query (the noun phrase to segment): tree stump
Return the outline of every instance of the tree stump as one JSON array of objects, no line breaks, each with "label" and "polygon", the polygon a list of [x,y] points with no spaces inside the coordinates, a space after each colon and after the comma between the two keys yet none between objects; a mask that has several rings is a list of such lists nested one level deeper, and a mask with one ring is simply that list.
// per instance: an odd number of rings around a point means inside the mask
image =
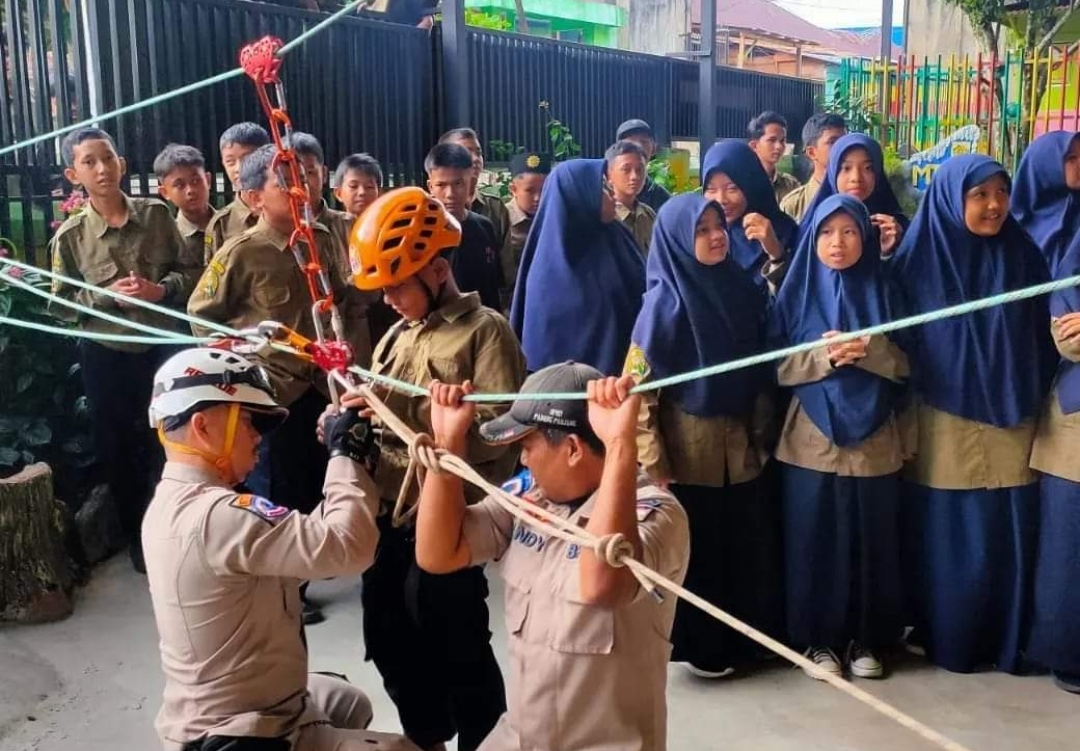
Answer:
[{"label": "tree stump", "polygon": [[68,567],[62,505],[54,497],[51,470],[47,464],[37,463],[6,479],[0,479],[0,620],[34,623],[63,619],[72,613],[70,572]]}]

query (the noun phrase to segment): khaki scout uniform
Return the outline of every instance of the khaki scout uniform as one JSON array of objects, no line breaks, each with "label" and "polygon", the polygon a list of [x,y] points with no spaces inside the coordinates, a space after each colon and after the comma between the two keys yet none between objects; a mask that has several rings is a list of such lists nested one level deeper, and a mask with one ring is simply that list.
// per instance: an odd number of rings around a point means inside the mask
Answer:
[{"label": "khaki scout uniform", "polygon": [[209,736],[286,737],[294,750],[408,748],[404,745],[373,745],[361,730],[371,720],[371,707],[363,693],[344,682],[308,673],[308,655],[301,636],[299,585],[305,580],[357,574],[372,563],[378,535],[374,520],[378,499],[371,478],[351,460],[341,456],[330,461],[324,488],[325,499],[310,517],[295,513],[255,496],[238,494],[198,467],[169,462],[144,519],[142,536],[165,677],[164,699],[155,724],[166,751],[179,751],[184,745]]},{"label": "khaki scout uniform", "polygon": [[[288,244],[289,236],[274,229],[261,218],[253,228],[230,241],[213,256],[188,303],[188,314],[240,329],[256,326],[265,320],[277,321],[311,339],[317,337],[311,314],[313,303],[306,278]],[[348,341],[354,348],[357,362],[364,363],[370,360],[370,337],[358,290],[344,283],[345,275],[338,266],[329,231],[316,223],[314,230],[320,262],[329,275]],[[265,360],[280,404],[287,407],[315,384],[322,390],[326,387],[315,366],[291,354],[268,349],[259,355]],[[193,324],[197,335],[210,335],[212,330]],[[323,315],[324,332],[330,335],[329,315]]]},{"label": "khaki scout uniform", "polygon": [[183,240],[186,251],[191,258],[199,258],[204,264],[206,261],[206,229],[190,221],[182,212],[178,212],[176,219],[177,228]]},{"label": "khaki scout uniform", "polygon": [[[762,444],[752,438],[751,420],[720,415],[705,417],[689,414],[680,409],[676,402],[663,398],[662,392],[651,390],[643,393],[637,432],[638,461],[650,477],[668,479],[681,484],[714,487],[723,487],[752,481],[761,475],[764,458],[754,446]],[[643,351],[637,344],[631,346],[623,371],[640,384],[648,381],[653,373]]]},{"label": "khaki scout uniform", "polygon": [[[842,447],[834,444],[819,430],[806,413],[797,397],[793,396],[775,454],[777,459],[788,464],[819,472],[845,477],[878,477],[900,472],[905,456],[912,454],[915,448],[902,429],[901,421],[892,414],[877,431],[856,446]],[[910,370],[907,355],[884,336],[872,336],[867,346],[866,357],[847,367],[856,367],[901,384],[910,376]],[[821,381],[836,369],[830,363],[826,346],[786,358],[778,367],[778,382],[782,387]]]},{"label": "khaki scout uniform", "polygon": [[496,247],[500,248],[504,246],[509,235],[510,219],[507,209],[500,198],[478,192],[469,209],[489,219],[495,231]]},{"label": "khaki scout uniform", "polygon": [[[1067,415],[1062,412],[1056,386],[1048,397],[1035,435],[1030,464],[1032,469],[1080,484],[1080,462],[1076,462],[1076,448],[1075,437],[1080,429],[1080,411]],[[1055,321],[1051,326],[1052,334],[1060,356],[1070,362],[1080,362],[1080,344],[1060,337],[1058,325]]]},{"label": "khaki scout uniform", "polygon": [[[434,378],[454,385],[470,379],[479,393],[508,393],[517,391],[524,380],[524,359],[517,340],[504,316],[481,305],[478,293],[466,293],[436,309],[423,321],[401,321],[392,328],[378,345],[373,356],[373,372],[426,387]],[[470,430],[465,458],[482,476],[497,482],[509,475],[516,460],[516,453],[505,446],[493,446],[480,439],[478,424],[503,414],[506,405],[477,404],[477,424]],[[409,461],[407,447],[393,435],[384,431],[380,461],[376,477],[382,497],[389,500],[396,499]],[[414,431],[430,432],[430,399],[392,391],[384,397],[386,405]],[[418,497],[418,490],[414,484],[411,501]],[[466,491],[476,500],[476,488]]]},{"label": "khaki scout uniform", "polygon": [[[492,498],[467,508],[462,530],[475,564],[496,560],[505,583],[505,616],[509,637],[508,710],[478,751],[582,751],[602,748],[608,751],[663,751],[666,747],[666,682],[676,598],[666,592],[662,603],[640,589],[631,603],[612,608],[583,603],[579,580],[580,547],[555,538],[548,538],[518,522]],[[638,477],[637,512],[644,565],[681,584],[688,566],[689,532],[685,512],[670,493],[657,487],[643,474]],[[524,498],[585,527],[597,501],[595,492],[578,510],[547,502],[536,488],[524,492]]]},{"label": "khaki scout uniform", "polygon": [[639,200],[632,209],[621,203],[616,203],[616,215],[631,231],[643,256],[647,256],[651,240],[653,228],[656,220],[656,215],[651,208]]},{"label": "khaki scout uniform", "polygon": [[215,212],[207,226],[205,232],[204,263],[208,265],[215,253],[225,245],[226,241],[238,236],[255,226],[258,220],[258,215],[249,208],[237,195],[229,205]]},{"label": "khaki scout uniform", "polygon": [[777,170],[773,176],[771,181],[778,204],[782,200],[801,185],[797,178],[789,174]]},{"label": "khaki scout uniform", "polygon": [[526,239],[533,223],[533,217],[527,214],[519,208],[515,200],[511,198],[505,205],[508,213],[509,223],[509,229],[506,240],[502,247],[501,260],[502,272],[504,283],[504,308],[509,309]]},{"label": "khaki scout uniform", "polygon": [[820,182],[811,175],[808,182],[791,191],[780,202],[780,209],[797,221],[802,219],[821,186]]},{"label": "khaki scout uniform", "polygon": [[[125,197],[128,212],[127,221],[120,227],[111,227],[91,205],[62,224],[53,240],[52,269],[55,273],[104,288],[132,273],[165,286],[165,296],[159,304],[183,308],[201,272],[201,256],[188,254],[174,220],[166,204],[160,200]],[[140,307],[120,308],[114,298],[53,280],[52,294],[132,321],[166,330],[182,332],[183,328],[174,318]],[[76,320],[82,330],[100,333],[132,335],[137,332],[123,325],[87,316],[79,316],[66,307],[55,307],[54,311],[65,318]],[[100,341],[101,346],[124,352],[139,353],[148,351],[152,345]]]}]

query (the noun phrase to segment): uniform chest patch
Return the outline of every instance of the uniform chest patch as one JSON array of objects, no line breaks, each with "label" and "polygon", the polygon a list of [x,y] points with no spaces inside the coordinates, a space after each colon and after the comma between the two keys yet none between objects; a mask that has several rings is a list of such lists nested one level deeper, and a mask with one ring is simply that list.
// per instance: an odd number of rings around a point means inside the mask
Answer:
[{"label": "uniform chest patch", "polygon": [[291,509],[276,505],[263,497],[247,494],[237,496],[228,504],[235,508],[249,512],[272,524],[276,523],[289,514]]}]

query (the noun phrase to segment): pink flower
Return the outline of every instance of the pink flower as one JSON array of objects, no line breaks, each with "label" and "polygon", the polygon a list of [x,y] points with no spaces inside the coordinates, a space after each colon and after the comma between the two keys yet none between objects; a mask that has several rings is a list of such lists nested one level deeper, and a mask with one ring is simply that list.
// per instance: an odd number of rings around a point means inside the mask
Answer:
[{"label": "pink flower", "polygon": [[6,270],[6,274],[11,277],[15,279],[22,279],[24,275],[24,270],[19,268],[13,267],[8,267]]}]

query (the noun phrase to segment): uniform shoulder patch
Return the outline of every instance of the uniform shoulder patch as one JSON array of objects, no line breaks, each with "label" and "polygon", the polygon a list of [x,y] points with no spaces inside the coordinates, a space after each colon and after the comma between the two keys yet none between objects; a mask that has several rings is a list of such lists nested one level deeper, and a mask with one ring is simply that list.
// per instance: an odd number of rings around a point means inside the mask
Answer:
[{"label": "uniform shoulder patch", "polygon": [[248,494],[243,494],[236,497],[228,504],[232,507],[249,512],[270,523],[275,524],[292,512],[288,508],[276,505],[264,497]]},{"label": "uniform shoulder patch", "polygon": [[219,288],[221,277],[225,272],[225,265],[215,256],[209,263],[203,274],[201,282],[202,293],[209,298],[215,297]]},{"label": "uniform shoulder patch", "polygon": [[641,499],[636,502],[636,515],[639,522],[646,521],[649,517],[663,506],[663,501],[656,498],[650,499]]},{"label": "uniform shoulder patch", "polygon": [[636,382],[640,383],[648,377],[651,371],[648,361],[642,348],[635,344],[631,344],[625,361],[623,373],[632,376]]}]

